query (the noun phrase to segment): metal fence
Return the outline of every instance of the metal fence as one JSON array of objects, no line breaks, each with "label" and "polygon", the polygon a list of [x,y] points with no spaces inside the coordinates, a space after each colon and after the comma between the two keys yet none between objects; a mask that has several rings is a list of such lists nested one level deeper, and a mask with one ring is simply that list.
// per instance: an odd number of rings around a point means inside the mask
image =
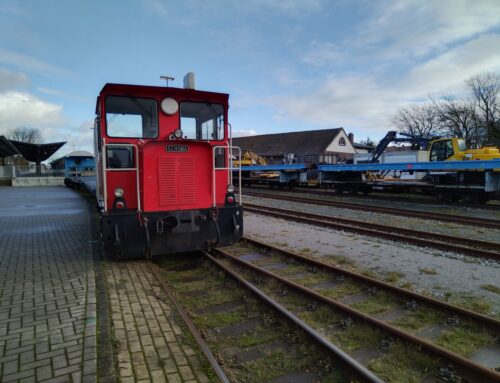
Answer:
[{"label": "metal fence", "polygon": [[18,178],[45,177],[73,177],[90,176],[94,176],[95,172],[94,168],[77,168],[75,167],[63,169],[47,169],[43,166],[37,171],[36,166],[15,166],[15,177]]}]

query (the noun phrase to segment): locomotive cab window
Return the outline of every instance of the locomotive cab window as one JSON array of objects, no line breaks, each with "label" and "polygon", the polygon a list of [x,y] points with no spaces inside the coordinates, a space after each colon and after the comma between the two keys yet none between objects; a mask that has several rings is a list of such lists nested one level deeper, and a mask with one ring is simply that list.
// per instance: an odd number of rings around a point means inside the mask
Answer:
[{"label": "locomotive cab window", "polygon": [[156,138],[158,134],[157,102],[155,100],[135,97],[113,96],[108,96],[105,101],[106,123],[107,135],[111,137],[144,138]]},{"label": "locomotive cab window", "polygon": [[129,146],[114,146],[110,147],[107,147],[106,151],[107,165],[107,169],[127,169],[134,168],[134,156],[133,147]]},{"label": "locomotive cab window", "polygon": [[203,140],[224,140],[224,109],[222,105],[218,104],[195,102],[184,102],[180,104],[180,125],[184,139]]}]

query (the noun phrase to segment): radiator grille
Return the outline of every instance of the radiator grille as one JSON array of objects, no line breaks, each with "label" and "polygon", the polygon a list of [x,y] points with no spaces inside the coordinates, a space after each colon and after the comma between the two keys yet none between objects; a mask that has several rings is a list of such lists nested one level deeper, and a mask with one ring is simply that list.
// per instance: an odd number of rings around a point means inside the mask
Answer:
[{"label": "radiator grille", "polygon": [[195,159],[191,157],[171,158],[173,157],[160,157],[158,170],[159,196],[159,206],[187,205],[196,203],[196,166]]},{"label": "radiator grille", "polygon": [[176,203],[176,172],[176,163],[175,158],[164,158],[159,158],[159,172],[158,176],[159,188],[159,205],[164,206],[171,205]]},{"label": "radiator grille", "polygon": [[179,204],[182,205],[194,204],[196,200],[196,169],[195,162],[194,158],[186,158],[179,158],[179,172],[178,176],[179,184]]}]

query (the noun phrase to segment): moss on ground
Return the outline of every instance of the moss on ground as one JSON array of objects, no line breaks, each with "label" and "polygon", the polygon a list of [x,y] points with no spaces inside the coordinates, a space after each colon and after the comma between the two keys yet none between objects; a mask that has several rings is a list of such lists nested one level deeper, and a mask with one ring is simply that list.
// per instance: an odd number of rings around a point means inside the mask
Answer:
[{"label": "moss on ground", "polygon": [[334,287],[322,289],[317,289],[318,292],[326,296],[334,299],[338,299],[361,292],[363,288],[361,285],[353,283],[349,281],[345,281],[334,286]]},{"label": "moss on ground", "polygon": [[235,372],[235,381],[252,383],[257,382],[265,382],[277,377],[290,373],[294,371],[299,371],[313,365],[313,360],[303,355],[292,358],[290,356],[285,350],[281,351],[275,352],[263,358],[248,362],[238,368]]},{"label": "moss on ground", "polygon": [[411,330],[416,331],[421,329],[429,325],[445,322],[445,315],[435,310],[431,309],[427,307],[421,307],[416,311],[407,313],[408,314],[393,321],[390,323],[403,329]]},{"label": "moss on ground", "polygon": [[359,322],[361,323],[355,323],[342,330],[340,328],[331,335],[334,344],[338,344],[344,351],[351,352],[360,348],[375,347],[379,344],[383,336],[378,330],[369,325]]},{"label": "moss on ground", "polygon": [[282,335],[282,331],[277,331],[276,327],[260,325],[254,331],[245,333],[240,336],[237,341],[239,347],[247,348],[271,342],[271,341],[279,339]]},{"label": "moss on ground", "polygon": [[300,318],[306,322],[320,328],[325,329],[343,318],[338,312],[331,308],[325,305],[324,305],[313,311],[304,311],[299,314]]},{"label": "moss on ground", "polygon": [[333,254],[328,254],[330,255],[319,256],[321,257],[314,257],[317,259],[324,261],[324,262],[345,267],[353,270],[357,270],[358,268],[356,262],[346,257]]},{"label": "moss on ground", "polygon": [[404,345],[399,342],[397,342],[390,347],[389,352],[379,358],[369,362],[368,367],[377,374],[380,378],[389,383],[418,383],[423,382],[424,378],[436,370],[437,366],[436,358],[415,349],[409,346]]},{"label": "moss on ground", "polygon": [[459,294],[461,293],[449,293],[445,296],[449,302],[470,310],[485,314],[489,313],[492,307],[491,303],[485,299],[469,294],[465,293]]},{"label": "moss on ground", "polygon": [[388,311],[400,305],[400,302],[393,297],[383,292],[379,292],[376,296],[371,296],[366,300],[352,305],[350,306],[361,311],[367,314],[376,314]]},{"label": "moss on ground", "polygon": [[212,328],[222,327],[237,323],[242,322],[246,320],[248,316],[246,311],[244,308],[240,308],[240,309],[218,313],[201,316],[194,318],[193,321],[197,326],[205,328],[207,327]]},{"label": "moss on ground", "polygon": [[500,294],[500,287],[497,286],[492,284],[484,284],[480,286],[480,287],[485,290],[499,294]]},{"label": "moss on ground", "polygon": [[394,271],[392,271],[385,274],[384,281],[390,283],[394,284],[398,282],[399,282],[400,279],[405,276],[405,274],[400,272]]},{"label": "moss on ground", "polygon": [[461,355],[468,357],[474,353],[474,351],[481,347],[495,343],[498,339],[489,332],[470,323],[466,323],[459,327],[448,330],[441,334],[436,341],[437,344]]},{"label": "moss on ground", "polygon": [[431,275],[436,275],[438,274],[436,270],[433,268],[420,268],[419,271],[421,273]]}]

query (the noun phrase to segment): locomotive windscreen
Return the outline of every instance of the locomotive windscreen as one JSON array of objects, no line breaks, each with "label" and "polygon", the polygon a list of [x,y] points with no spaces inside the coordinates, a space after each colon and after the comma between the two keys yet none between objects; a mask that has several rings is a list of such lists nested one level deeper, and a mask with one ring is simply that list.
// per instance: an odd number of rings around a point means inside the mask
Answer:
[{"label": "locomotive windscreen", "polygon": [[114,96],[108,96],[105,101],[106,119],[106,127],[108,136],[113,137],[142,138],[156,138],[158,135],[158,121],[157,104],[156,100],[136,97]]},{"label": "locomotive windscreen", "polygon": [[183,138],[187,139],[206,140],[224,140],[224,109],[222,105],[205,102],[182,102],[180,105],[181,127],[183,134]]}]

